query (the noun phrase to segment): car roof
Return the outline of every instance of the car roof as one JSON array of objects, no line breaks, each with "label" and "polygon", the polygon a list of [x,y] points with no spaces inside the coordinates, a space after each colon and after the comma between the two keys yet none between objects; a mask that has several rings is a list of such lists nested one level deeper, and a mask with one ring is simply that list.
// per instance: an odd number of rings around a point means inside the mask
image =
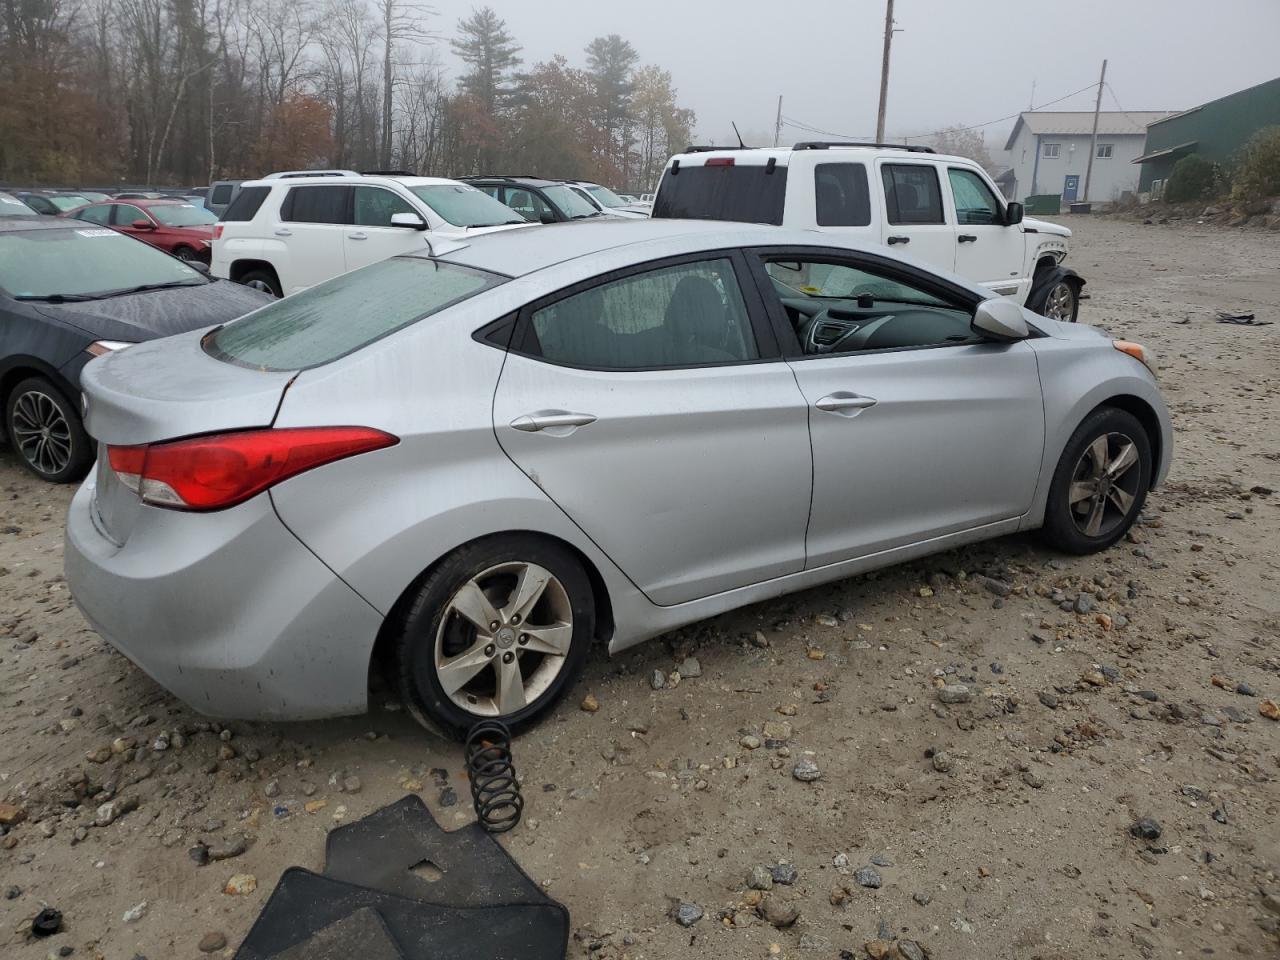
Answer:
[{"label": "car roof", "polygon": [[[576,259],[627,246],[688,239],[693,250],[772,245],[833,245],[831,236],[818,233],[757,224],[697,220],[603,218],[594,222],[580,221],[496,232],[467,238],[464,245],[454,246],[440,255],[439,259],[514,277],[522,276]],[[863,244],[841,237],[834,245],[854,249],[873,248],[874,244]],[[431,256],[425,250],[413,256]]]},{"label": "car roof", "polygon": [[490,176],[472,176],[461,178],[463,182],[472,183],[481,182],[504,183],[515,183],[535,187],[544,187],[562,184],[566,181],[564,181],[534,176],[518,175],[494,175]]},{"label": "car roof", "polygon": [[242,188],[262,186],[282,186],[317,185],[337,186],[370,184],[379,185],[399,184],[410,187],[436,185],[455,185],[463,181],[445,178],[397,175],[319,175],[315,176],[297,176],[264,178],[239,182]]},{"label": "car roof", "polygon": [[964,157],[936,153],[928,148],[906,145],[885,145],[831,142],[825,143],[799,144],[793,147],[749,147],[745,148],[725,147],[696,147],[675,155],[672,159],[678,159],[683,163],[697,162],[700,166],[708,159],[733,159],[741,165],[765,165],[771,159],[780,165],[786,165],[798,158],[810,159],[815,163],[837,162],[832,155],[881,156],[908,159],[948,162],[961,162],[975,166],[975,161]]}]

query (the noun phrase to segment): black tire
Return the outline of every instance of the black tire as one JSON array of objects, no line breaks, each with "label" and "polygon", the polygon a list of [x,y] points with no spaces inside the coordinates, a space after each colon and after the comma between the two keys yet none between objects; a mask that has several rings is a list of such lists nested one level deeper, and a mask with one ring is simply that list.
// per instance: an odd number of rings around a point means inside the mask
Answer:
[{"label": "black tire", "polygon": [[[468,581],[505,564],[535,564],[549,572],[563,589],[562,602],[567,602],[572,611],[572,633],[568,651],[549,685],[522,709],[495,716],[513,729],[529,726],[553,707],[575,683],[585,664],[594,634],[594,599],[589,579],[579,560],[565,547],[532,534],[510,534],[484,538],[454,551],[433,567],[418,585],[404,615],[396,646],[394,665],[396,681],[402,700],[423,726],[460,740],[475,723],[495,715],[463,709],[443,688],[436,669],[436,648],[451,599]],[[520,650],[516,663],[522,671],[538,669],[540,654]],[[498,667],[495,661],[493,670],[484,667],[474,682],[484,684],[491,672],[496,679]],[[469,626],[455,615],[445,626],[446,635],[459,624]],[[458,696],[467,694],[465,686]],[[445,651],[450,656],[459,651]]]},{"label": "black tire", "polygon": [[176,258],[188,263],[199,259],[197,252],[193,248],[185,246],[179,246],[174,249],[173,254]]},{"label": "black tire", "polygon": [[282,297],[282,290],[278,279],[273,271],[264,269],[255,269],[247,272],[239,278],[239,283],[266,292],[277,298]]},{"label": "black tire", "polygon": [[[1102,407],[1090,414],[1074,432],[1064,448],[1050,486],[1041,536],[1052,546],[1064,552],[1081,555],[1101,551],[1113,545],[1127,533],[1142,509],[1150,484],[1153,468],[1150,438],[1139,420],[1129,412],[1113,407]],[[1131,441],[1137,456],[1136,463],[1116,481],[1109,483],[1101,496],[1104,511],[1099,529],[1092,535],[1087,531],[1095,500],[1071,502],[1075,483],[1085,485],[1097,482],[1089,474],[1094,458],[1088,453],[1098,438],[1107,438],[1108,451],[1118,454],[1124,443],[1116,437]],[[1123,511],[1120,504],[1126,500],[1111,490],[1119,490],[1133,499]]]},{"label": "black tire", "polygon": [[[1082,283],[1077,277],[1066,274],[1059,268],[1049,268],[1040,272],[1035,278],[1026,303],[1027,308],[1040,315],[1066,322],[1077,322],[1079,309]],[[1069,305],[1064,311],[1060,305],[1064,296],[1069,298]],[[1050,309],[1050,303],[1055,305],[1054,310]],[[1064,315],[1054,317],[1055,313]]]},{"label": "black tire", "polygon": [[[94,445],[85,430],[78,410],[60,389],[44,377],[34,376],[19,382],[4,400],[5,432],[18,459],[33,474],[49,482],[65,483],[78,481],[86,475],[95,458]],[[60,443],[52,447],[46,442],[42,450],[38,440],[33,444],[23,442],[24,436],[29,437],[32,424],[31,417],[33,411],[42,416],[46,413],[61,417],[66,429],[59,429],[55,423],[50,426],[53,439],[63,441],[67,449],[64,457]]]}]

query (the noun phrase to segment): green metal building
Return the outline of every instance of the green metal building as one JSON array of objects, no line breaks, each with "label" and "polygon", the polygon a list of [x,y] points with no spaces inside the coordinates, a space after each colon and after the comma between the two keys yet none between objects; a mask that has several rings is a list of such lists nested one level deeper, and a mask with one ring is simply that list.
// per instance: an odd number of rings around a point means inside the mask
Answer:
[{"label": "green metal building", "polygon": [[1138,190],[1145,192],[1161,187],[1168,178],[1177,160],[1195,152],[1213,163],[1226,164],[1260,128],[1280,124],[1280,77],[1149,124],[1143,153],[1132,162],[1142,164]]}]

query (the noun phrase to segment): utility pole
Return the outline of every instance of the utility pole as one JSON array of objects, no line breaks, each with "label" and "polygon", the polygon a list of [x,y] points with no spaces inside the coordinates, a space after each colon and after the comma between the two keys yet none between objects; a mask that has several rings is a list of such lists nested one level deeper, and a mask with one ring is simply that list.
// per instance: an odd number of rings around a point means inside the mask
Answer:
[{"label": "utility pole", "polygon": [[779,147],[780,135],[782,123],[782,95],[779,95],[778,99],[777,112],[775,124],[775,130],[774,147]]},{"label": "utility pole", "polygon": [[1091,173],[1097,147],[1099,116],[1107,65],[1107,60],[1103,59],[1094,112],[1090,150],[1088,158],[1082,200],[1088,203]]},{"label": "utility pole", "polygon": [[893,33],[893,14],[894,0],[886,0],[886,11],[881,80],[876,132],[876,142],[884,142],[888,82],[890,65],[890,51]]}]

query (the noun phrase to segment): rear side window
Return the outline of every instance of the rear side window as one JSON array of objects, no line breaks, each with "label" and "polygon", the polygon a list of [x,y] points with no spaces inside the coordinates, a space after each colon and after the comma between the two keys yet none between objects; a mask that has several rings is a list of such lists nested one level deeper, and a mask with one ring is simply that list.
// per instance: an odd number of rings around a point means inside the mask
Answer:
[{"label": "rear side window", "polygon": [[289,222],[327,224],[345,224],[350,222],[348,215],[350,188],[345,186],[308,185],[294,187],[289,190],[281,209],[281,219]]},{"label": "rear side window", "polygon": [[781,225],[783,220],[787,175],[786,166],[776,165],[770,174],[766,165],[735,165],[728,166],[680,166],[677,171],[668,170],[662,180],[652,213],[652,218],[716,220]]},{"label": "rear side window", "polygon": [[[255,216],[270,192],[271,187],[262,186],[242,188],[230,205],[222,214],[221,220],[225,221],[244,222],[251,221]],[[229,196],[230,187],[226,187]],[[213,202],[226,202],[216,200]]]},{"label": "rear side window", "polygon": [[871,220],[867,171],[865,165],[860,163],[828,163],[815,166],[816,221],[819,226],[868,226]]},{"label": "rear side window", "polygon": [[901,225],[945,224],[937,170],[932,165],[912,164],[885,164],[880,168],[885,192],[887,217],[889,223]]},{"label": "rear side window", "polygon": [[212,357],[236,364],[271,371],[307,369],[334,361],[396,331],[506,281],[505,277],[468,267],[423,258],[405,257],[389,259],[338,277],[267,306],[239,320],[216,329],[204,339],[204,348]]}]

